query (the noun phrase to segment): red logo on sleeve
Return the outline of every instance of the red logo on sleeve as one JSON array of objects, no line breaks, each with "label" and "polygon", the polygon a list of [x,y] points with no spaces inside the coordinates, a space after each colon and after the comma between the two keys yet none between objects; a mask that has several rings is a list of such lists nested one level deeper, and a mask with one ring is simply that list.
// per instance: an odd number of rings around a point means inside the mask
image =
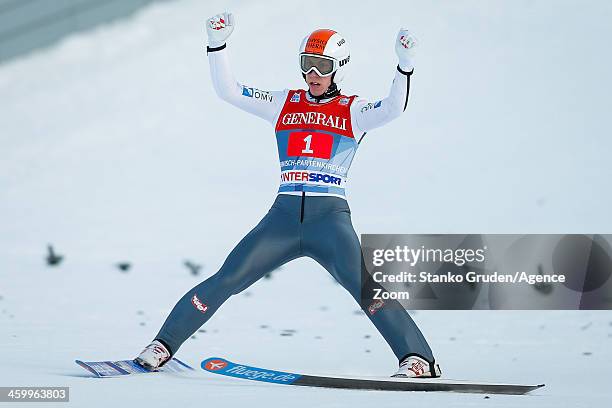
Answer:
[{"label": "red logo on sleeve", "polygon": [[312,132],[293,132],[289,134],[287,153],[288,156],[301,156],[314,157],[324,159],[330,159],[334,140],[333,135],[324,133]]},{"label": "red logo on sleeve", "polygon": [[199,299],[196,294],[194,294],[191,300],[192,305],[198,310],[203,313],[205,313],[207,310],[207,305],[202,303]]}]

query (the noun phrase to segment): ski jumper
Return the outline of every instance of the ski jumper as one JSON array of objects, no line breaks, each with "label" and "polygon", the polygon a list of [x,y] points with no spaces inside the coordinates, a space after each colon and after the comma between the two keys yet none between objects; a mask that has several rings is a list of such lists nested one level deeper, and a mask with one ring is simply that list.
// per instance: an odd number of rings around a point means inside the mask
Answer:
[{"label": "ski jumper", "polygon": [[348,171],[360,141],[366,132],[382,125],[399,116],[406,108],[411,74],[397,69],[389,96],[381,101],[371,102],[355,96],[340,95],[319,102],[303,90],[265,91],[238,83],[231,73],[226,50],[223,46],[209,51],[210,70],[216,92],[224,100],[271,123],[275,128],[281,171],[277,198],[268,213],[233,249],[218,272],[190,290],[179,300],[156,337],[174,354],[185,340],[200,328],[229,297],[239,293],[273,270],[294,259],[305,256],[312,258],[327,270],[355,299],[400,360],[410,355],[418,355],[433,364],[434,358],[428,343],[408,313],[395,301],[386,301],[382,304],[361,305],[361,269],[363,260],[359,241],[351,222],[351,213],[345,197]]}]

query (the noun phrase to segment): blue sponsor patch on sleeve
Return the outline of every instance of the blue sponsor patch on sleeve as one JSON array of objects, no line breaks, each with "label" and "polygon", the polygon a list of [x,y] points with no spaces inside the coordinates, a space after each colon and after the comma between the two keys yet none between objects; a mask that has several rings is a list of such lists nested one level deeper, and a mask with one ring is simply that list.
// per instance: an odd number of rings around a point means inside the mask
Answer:
[{"label": "blue sponsor patch on sleeve", "polygon": [[379,108],[382,104],[382,99],[381,101],[377,101],[373,103],[368,103],[364,106],[361,108],[361,112],[365,112],[370,110],[373,109]]},{"label": "blue sponsor patch on sleeve", "polygon": [[242,92],[242,96],[251,97],[253,97],[253,88],[248,88],[245,86],[243,86]]}]

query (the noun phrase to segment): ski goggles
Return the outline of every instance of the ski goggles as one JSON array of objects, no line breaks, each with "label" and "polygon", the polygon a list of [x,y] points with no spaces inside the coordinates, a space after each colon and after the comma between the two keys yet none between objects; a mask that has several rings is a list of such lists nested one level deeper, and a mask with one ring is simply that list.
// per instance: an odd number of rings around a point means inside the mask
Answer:
[{"label": "ski goggles", "polygon": [[326,77],[332,75],[337,69],[337,62],[335,59],[328,57],[319,55],[307,54],[300,54],[300,62],[301,70],[304,75],[308,74],[310,71],[314,70],[319,76]]}]

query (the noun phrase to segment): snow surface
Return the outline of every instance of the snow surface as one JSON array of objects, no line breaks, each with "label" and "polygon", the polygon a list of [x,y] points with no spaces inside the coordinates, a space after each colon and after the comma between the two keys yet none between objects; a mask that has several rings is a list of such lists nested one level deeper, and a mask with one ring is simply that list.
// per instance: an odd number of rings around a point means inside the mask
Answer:
[{"label": "snow surface", "polygon": [[[316,27],[334,27],[348,37],[353,53],[344,91],[374,98],[385,96],[395,68],[393,40],[400,25],[410,27],[421,40],[409,107],[403,118],[367,135],[351,171],[350,201],[356,230],[361,233],[611,233],[612,207],[609,113],[612,3],[604,1],[516,1],[267,2],[183,0],[154,4],[130,19],[70,37],[56,46],[0,66],[0,386],[71,386],[71,406],[190,405],[325,407],[378,406],[605,406],[612,402],[609,384],[612,373],[612,312],[467,312],[417,311],[414,316],[427,336],[447,377],[548,384],[528,397],[345,391],[275,386],[221,378],[200,371],[191,376],[156,375],[104,380],[93,379],[72,361],[132,358],[149,342],[178,298],[203,278],[215,272],[233,246],[264,215],[274,198],[279,175],[273,131],[263,122],[217,100],[209,79],[202,19],[225,9],[235,11],[238,24],[228,46],[237,78],[265,90],[302,86],[295,53],[301,37]],[[397,367],[394,356],[350,298],[315,262],[304,258],[291,263],[227,303],[195,337],[187,341],[177,356],[193,366],[210,355],[278,370],[349,375],[389,375]],[[67,259],[57,268],[46,268],[42,257],[49,242]],[[202,277],[192,277],[182,265],[184,258],[205,264]],[[120,273],[113,265],[127,259],[135,265],[128,273]]]}]

